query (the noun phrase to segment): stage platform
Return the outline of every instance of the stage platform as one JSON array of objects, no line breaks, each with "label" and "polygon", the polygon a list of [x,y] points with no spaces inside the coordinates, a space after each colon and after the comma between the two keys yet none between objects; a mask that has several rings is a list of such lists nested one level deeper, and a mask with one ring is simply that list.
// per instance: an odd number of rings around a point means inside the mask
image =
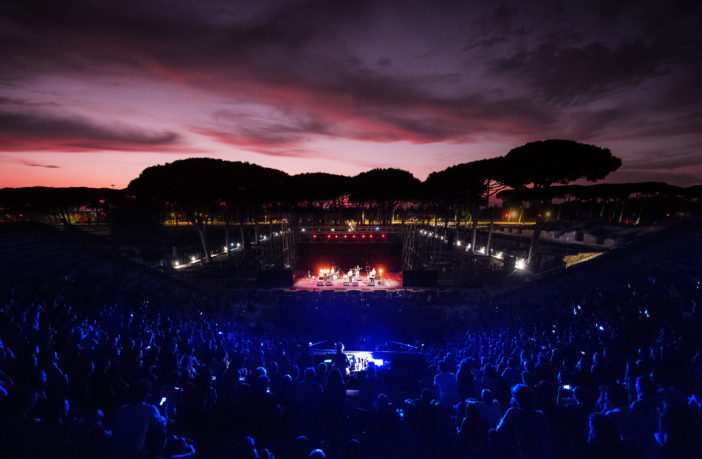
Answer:
[{"label": "stage platform", "polygon": [[318,285],[319,281],[314,278],[309,278],[306,276],[300,276],[295,279],[293,285],[294,289],[298,290],[321,291],[366,291],[393,290],[402,289],[402,273],[384,273],[382,283],[378,283],[376,278],[375,285],[371,285],[367,276],[363,275],[357,285],[355,284],[346,285],[343,280],[332,281],[332,285]]}]

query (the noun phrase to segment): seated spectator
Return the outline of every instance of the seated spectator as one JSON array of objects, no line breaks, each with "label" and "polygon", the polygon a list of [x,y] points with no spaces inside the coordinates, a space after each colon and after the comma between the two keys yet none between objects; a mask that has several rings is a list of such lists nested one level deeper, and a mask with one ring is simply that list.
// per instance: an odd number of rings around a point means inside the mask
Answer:
[{"label": "seated spectator", "polygon": [[659,430],[655,435],[656,440],[663,449],[663,457],[667,459],[671,458],[689,459],[701,457],[702,450],[700,438],[696,433],[696,425],[694,415],[692,411],[688,405],[681,401],[673,401],[665,404],[664,408],[660,415]]},{"label": "seated spectator", "polygon": [[456,377],[458,386],[459,398],[461,401],[474,396],[475,388],[475,381],[472,373],[471,362],[467,359],[463,359],[460,364]]},{"label": "seated spectator", "polygon": [[602,413],[591,413],[589,420],[589,433],[587,445],[585,452],[585,459],[638,459],[643,457],[634,444],[620,439],[615,422]]},{"label": "seated spectator", "polygon": [[341,371],[337,368],[332,368],[329,373],[323,395],[323,414],[326,421],[330,423],[330,428],[338,427],[341,422],[343,422],[345,416],[344,407],[346,396],[346,388]]},{"label": "seated spectator", "polygon": [[[112,441],[112,457],[116,459],[138,459],[143,454],[147,452],[146,444],[147,434],[152,433],[165,435],[166,418],[160,414],[155,406],[145,402],[151,391],[152,385],[149,380],[142,380],[130,388],[130,397],[129,402],[120,408],[113,432]],[[161,450],[155,445],[153,449]]]},{"label": "seated spectator", "polygon": [[280,408],[276,403],[275,398],[270,392],[268,375],[261,374],[253,381],[250,399],[245,402],[249,416],[246,426],[247,431],[259,436],[265,436],[277,431],[280,419]]},{"label": "seated spectator", "polygon": [[406,400],[405,404],[408,408],[407,418],[414,430],[425,434],[435,432],[438,428],[439,406],[437,401],[433,399],[431,390],[425,388],[421,392],[420,398],[415,400]]},{"label": "seated spectator", "polygon": [[453,409],[454,405],[459,402],[458,386],[456,376],[451,370],[452,369],[450,363],[446,360],[439,361],[439,372],[434,379],[434,386],[439,402],[440,406],[446,409]]},{"label": "seated spectator", "polygon": [[468,400],[465,405],[465,411],[459,429],[459,434],[464,442],[472,446],[486,446],[488,437],[488,431],[495,428],[499,422],[502,412],[499,402],[488,389],[484,389],[481,394],[481,400]]},{"label": "seated spectator", "polygon": [[507,367],[503,371],[501,375],[502,380],[510,387],[512,387],[517,384],[522,384],[522,368],[520,367],[517,358],[512,357],[507,360]]},{"label": "seated spectator", "polygon": [[579,452],[583,450],[587,442],[588,436],[588,428],[589,410],[585,404],[585,388],[578,386],[570,390],[559,385],[557,399],[557,405],[559,413],[559,424],[556,428],[560,435],[565,451]]},{"label": "seated spectator", "polygon": [[631,441],[639,450],[646,459],[656,459],[661,457],[660,447],[656,442],[654,436],[655,432],[651,430],[642,413],[629,407],[626,398],[626,393],[623,387],[615,386],[607,386],[604,391],[605,402],[605,406],[609,408],[604,414],[615,423],[619,435],[622,440]]},{"label": "seated spectator", "polygon": [[520,458],[548,458],[552,456],[552,442],[549,425],[545,414],[541,411],[535,409],[533,390],[527,386],[518,384],[512,387],[512,404],[500,421],[493,433],[491,443],[495,449],[498,457],[515,454]]},{"label": "seated spectator", "polygon": [[377,367],[372,362],[367,368],[361,378],[359,393],[359,404],[361,408],[368,410],[373,410],[377,408],[376,404],[378,396],[380,392],[381,384],[377,376]]},{"label": "seated spectator", "polygon": [[390,403],[386,394],[382,393],[378,395],[377,402],[378,411],[370,412],[370,418],[369,427],[372,433],[376,435],[387,435],[393,432],[397,425],[398,419],[398,415],[393,405]]},{"label": "seated spectator", "polygon": [[104,415],[101,410],[90,410],[79,420],[72,445],[77,457],[81,458],[96,457],[108,457],[112,432],[104,428],[103,423]]},{"label": "seated spectator", "polygon": [[281,379],[280,390],[274,394],[276,402],[281,411],[281,422],[282,428],[289,432],[299,421],[301,409],[300,400],[294,390],[292,378],[289,374],[285,374]]},{"label": "seated spectator", "polygon": [[184,438],[171,435],[168,440],[164,449],[163,454],[163,459],[192,459],[196,457],[195,449],[191,442],[190,442]]},{"label": "seated spectator", "polygon": [[317,383],[316,380],[315,369],[312,367],[308,367],[304,372],[304,378],[297,388],[297,392],[300,399],[302,410],[301,414],[303,423],[308,424],[315,418],[319,410],[323,395],[322,386]]}]

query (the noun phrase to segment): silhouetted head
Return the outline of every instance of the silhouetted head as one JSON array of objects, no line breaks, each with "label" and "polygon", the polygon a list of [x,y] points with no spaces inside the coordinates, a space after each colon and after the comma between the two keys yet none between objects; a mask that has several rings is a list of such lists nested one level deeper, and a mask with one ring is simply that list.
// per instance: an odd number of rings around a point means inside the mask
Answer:
[{"label": "silhouetted head", "polygon": [[308,459],[326,459],[327,456],[325,454],[323,450],[319,449],[315,449],[309,454]]},{"label": "silhouetted head", "polygon": [[610,418],[603,413],[595,412],[590,415],[589,422],[589,432],[588,443],[603,444],[609,444],[616,443],[619,439],[616,423]]},{"label": "silhouetted head", "polygon": [[483,389],[481,393],[481,400],[486,403],[490,403],[494,400],[494,396],[492,392],[488,389]]},{"label": "silhouetted head", "polygon": [[310,442],[308,438],[304,436],[299,436],[294,440],[293,449],[293,457],[302,459],[307,457],[310,450]]},{"label": "silhouetted head", "polygon": [[439,362],[439,371],[443,373],[446,373],[451,371],[451,367],[450,363],[446,360],[444,359]]},{"label": "silhouetted head", "polygon": [[265,392],[268,390],[270,382],[269,377],[266,375],[260,375],[254,379],[253,384],[253,388],[258,392]]},{"label": "silhouetted head", "polygon": [[249,436],[245,437],[237,444],[235,457],[245,459],[258,459],[258,453],[256,449],[254,439]]},{"label": "silhouetted head", "polygon": [[645,376],[639,376],[636,380],[636,391],[638,399],[648,398],[655,395],[655,387],[649,377]]},{"label": "silhouetted head", "polygon": [[529,386],[534,387],[537,383],[538,382],[536,376],[532,373],[528,371],[524,371],[521,373],[522,379],[522,383]]},{"label": "silhouetted head", "polygon": [[129,401],[132,403],[143,403],[147,397],[151,393],[152,387],[152,383],[146,379],[142,379],[135,384],[130,387],[129,392]]},{"label": "silhouetted head", "polygon": [[626,392],[622,387],[615,385],[613,386],[608,386],[604,387],[603,391],[604,399],[605,406],[609,409],[620,408],[628,406],[628,402]]},{"label": "silhouetted head", "polygon": [[333,368],[329,373],[328,377],[327,378],[327,382],[328,386],[334,386],[332,387],[342,386],[343,384],[343,379],[340,370],[337,368]]},{"label": "silhouetted head", "polygon": [[281,390],[284,392],[288,392],[292,391],[293,386],[293,382],[292,378],[289,374],[285,374],[281,379],[280,384]]},{"label": "silhouetted head", "polygon": [[257,377],[261,375],[267,375],[267,371],[264,367],[260,366],[254,370],[254,377]]},{"label": "silhouetted head", "polygon": [[363,457],[360,440],[355,439],[350,439],[347,443],[344,449],[343,454],[343,459],[360,459]]},{"label": "silhouetted head", "polygon": [[535,408],[535,398],[533,390],[530,387],[523,384],[517,384],[512,387],[511,393],[512,398],[520,408],[530,410]]}]

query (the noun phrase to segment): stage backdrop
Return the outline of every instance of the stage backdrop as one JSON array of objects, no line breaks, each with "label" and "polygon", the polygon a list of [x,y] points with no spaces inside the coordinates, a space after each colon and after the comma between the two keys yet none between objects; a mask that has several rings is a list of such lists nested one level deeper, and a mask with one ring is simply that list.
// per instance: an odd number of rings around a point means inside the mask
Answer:
[{"label": "stage backdrop", "polygon": [[326,242],[300,243],[298,247],[298,259],[297,268],[302,271],[310,270],[314,272],[323,268],[328,268],[333,265],[345,270],[357,265],[364,269],[367,264],[377,269],[381,268],[388,272],[398,272],[402,270],[401,261],[401,244],[397,243],[376,242],[372,243],[360,243],[354,242],[340,243]]}]

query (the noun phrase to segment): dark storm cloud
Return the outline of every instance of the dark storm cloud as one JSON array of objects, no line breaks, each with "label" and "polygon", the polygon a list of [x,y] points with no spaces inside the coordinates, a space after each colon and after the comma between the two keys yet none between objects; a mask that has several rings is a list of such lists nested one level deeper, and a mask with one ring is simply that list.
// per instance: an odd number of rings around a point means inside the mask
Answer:
[{"label": "dark storm cloud", "polygon": [[[302,140],[307,135],[330,134],[330,126],[321,120],[308,117],[280,116],[254,117],[247,113],[236,112],[229,110],[219,110],[213,114],[213,118],[221,124],[232,138],[237,137],[242,140],[247,139],[249,143],[263,145],[283,145],[294,144]],[[224,132],[219,132],[214,136],[223,138],[228,135]],[[231,141],[227,143],[236,143]]]},{"label": "dark storm cloud", "polygon": [[31,167],[36,167],[52,169],[56,169],[60,168],[60,166],[49,164],[42,164],[27,160],[19,160],[20,163],[26,166]]},{"label": "dark storm cloud", "polygon": [[31,112],[27,113],[0,111],[0,148],[4,151],[19,151],[55,149],[62,151],[88,150],[100,148],[114,150],[128,150],[140,148],[158,148],[162,146],[169,146],[177,142],[179,136],[172,132],[156,132],[128,126],[116,126],[106,127],[81,117],[60,117],[52,115]]},{"label": "dark storm cloud", "polygon": [[[609,139],[643,140],[651,136],[692,135],[702,108],[702,37],[698,25],[702,5],[693,1],[587,2],[552,0],[538,2],[506,1],[496,4],[475,1],[395,2],[388,0],[341,2],[317,0],[286,0],[263,2],[218,0],[161,2],[102,0],[62,1],[24,0],[5,2],[0,7],[0,86],[8,90],[50,77],[102,78],[113,88],[137,78],[207,91],[223,100],[267,107],[262,113],[202,108],[204,119],[193,120],[186,128],[226,144],[274,156],[320,156],[304,148],[311,138],[326,137],[378,142],[471,143],[485,134],[513,144],[550,136],[605,143]],[[1,128],[5,149],[33,136],[47,146],[53,137],[63,146],[95,150],[111,145],[130,150],[141,145],[172,145],[179,140],[174,133],[131,128],[108,129],[93,121],[92,113],[82,118],[58,120],[39,115],[38,120],[7,118],[17,128]],[[30,110],[32,106],[19,106],[20,97],[0,94],[3,105]],[[34,123],[45,129],[42,135],[19,127]]]},{"label": "dark storm cloud", "polygon": [[[385,2],[336,2],[318,1],[282,2],[261,10],[247,9],[241,3],[213,2],[172,2],[166,7],[159,3],[137,2],[22,2],[6,8],[7,16],[17,29],[1,49],[13,64],[1,71],[6,77],[39,70],[98,72],[110,65],[134,68],[179,82],[225,89],[234,81],[291,85],[307,91],[346,91],[358,102],[382,104],[391,109],[422,101],[432,102],[421,90],[409,91],[404,84],[408,78],[401,73],[385,76],[385,81],[364,78],[358,63],[363,61],[348,49],[345,32],[363,27]],[[637,36],[625,41],[577,40],[578,34],[555,24],[545,23],[554,30],[539,29],[542,13],[529,20],[524,11],[509,3],[501,3],[478,21],[461,25],[485,46],[501,44],[490,57],[488,71],[524,87],[548,102],[560,104],[605,95],[666,72],[665,62],[671,57],[668,48],[660,43]],[[600,17],[593,13],[589,20],[618,20],[631,6],[612,7],[603,2],[598,4]],[[572,7],[568,2],[541,2],[538,11],[545,10],[562,19]],[[641,18],[640,33],[652,29],[658,35],[671,31],[647,16]],[[520,46],[523,36],[537,33],[538,40],[532,47]],[[375,60],[386,67],[391,60],[383,56]],[[418,90],[420,81],[409,81]],[[401,19],[404,11],[396,10]]]},{"label": "dark storm cloud", "polygon": [[10,106],[26,108],[45,107],[58,107],[61,105],[57,103],[49,101],[43,102],[36,102],[25,100],[26,99],[14,98],[0,97],[0,106]]},{"label": "dark storm cloud", "polygon": [[492,65],[492,72],[522,81],[539,96],[546,101],[561,104],[568,104],[580,98],[588,100],[604,96],[625,88],[637,85],[647,78],[665,74],[664,62],[666,54],[658,45],[649,45],[639,40],[614,47],[598,42],[594,42],[575,47],[561,47],[553,43],[543,43],[533,50],[527,51],[522,50],[506,58],[497,59]]},{"label": "dark storm cloud", "polygon": [[627,169],[640,171],[655,170],[671,170],[683,168],[692,165],[702,169],[702,163],[699,152],[702,151],[702,142],[694,142],[677,148],[667,149],[660,148],[654,149],[650,149],[645,156],[640,157],[637,161],[629,165]]}]

